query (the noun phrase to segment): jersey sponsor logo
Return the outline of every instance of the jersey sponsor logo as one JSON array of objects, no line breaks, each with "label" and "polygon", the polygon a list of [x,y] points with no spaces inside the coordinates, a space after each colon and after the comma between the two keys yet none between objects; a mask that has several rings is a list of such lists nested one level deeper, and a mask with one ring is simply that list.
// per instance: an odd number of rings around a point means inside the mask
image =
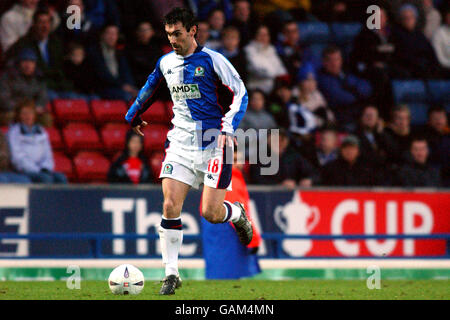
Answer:
[{"label": "jersey sponsor logo", "polygon": [[201,95],[198,84],[182,84],[178,85],[172,85],[170,90],[172,98],[172,99],[177,101],[182,100],[193,99],[197,99],[201,98]]},{"label": "jersey sponsor logo", "polygon": [[201,66],[197,66],[199,67],[196,67],[194,72],[194,76],[204,76],[205,71],[203,67]]}]

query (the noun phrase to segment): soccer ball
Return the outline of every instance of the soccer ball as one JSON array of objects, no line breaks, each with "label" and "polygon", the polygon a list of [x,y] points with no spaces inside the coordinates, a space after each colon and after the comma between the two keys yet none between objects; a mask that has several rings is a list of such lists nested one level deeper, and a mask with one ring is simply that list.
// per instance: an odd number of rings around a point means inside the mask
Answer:
[{"label": "soccer ball", "polygon": [[144,278],[143,274],[139,269],[134,266],[130,264],[122,264],[114,269],[111,273],[108,279],[108,283],[109,287],[113,294],[120,294],[125,295],[129,294],[136,295],[142,291],[144,287]]}]

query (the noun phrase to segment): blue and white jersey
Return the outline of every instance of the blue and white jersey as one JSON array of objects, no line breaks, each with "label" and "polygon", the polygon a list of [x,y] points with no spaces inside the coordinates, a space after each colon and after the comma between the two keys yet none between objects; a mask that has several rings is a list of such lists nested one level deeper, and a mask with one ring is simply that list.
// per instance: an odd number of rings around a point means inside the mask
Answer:
[{"label": "blue and white jersey", "polygon": [[[188,56],[181,56],[172,51],[160,58],[154,70],[141,90],[136,100],[127,112],[125,118],[133,126],[141,123],[140,115],[147,110],[155,98],[155,93],[163,87],[165,81],[169,90],[174,104],[173,109],[174,116],[172,123],[174,127],[168,135],[169,141],[176,140],[185,145],[200,128],[204,131],[213,128],[225,133],[233,134],[243,117],[247,108],[248,96],[243,82],[232,64],[221,54],[207,48],[199,46],[194,53]],[[183,134],[188,135],[183,138],[179,136]],[[177,130],[176,134],[173,130]]]}]

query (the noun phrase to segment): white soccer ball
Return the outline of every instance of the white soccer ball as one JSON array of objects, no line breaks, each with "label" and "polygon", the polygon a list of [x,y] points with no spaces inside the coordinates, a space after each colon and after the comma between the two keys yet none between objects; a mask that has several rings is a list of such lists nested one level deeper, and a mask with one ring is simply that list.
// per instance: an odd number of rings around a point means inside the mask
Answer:
[{"label": "white soccer ball", "polygon": [[126,295],[128,294],[135,295],[139,294],[144,288],[144,278],[143,274],[139,269],[134,266],[130,264],[122,264],[114,269],[111,273],[108,279],[108,284],[110,289],[113,294],[117,294]]}]

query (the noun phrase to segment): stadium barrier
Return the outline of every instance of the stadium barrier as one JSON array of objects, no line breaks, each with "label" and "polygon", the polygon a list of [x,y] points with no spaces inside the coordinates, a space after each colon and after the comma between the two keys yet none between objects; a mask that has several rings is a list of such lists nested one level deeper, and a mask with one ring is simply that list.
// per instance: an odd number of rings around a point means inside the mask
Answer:
[{"label": "stadium barrier", "polygon": [[[324,189],[320,188],[290,191],[276,187],[250,187],[250,209],[255,225],[262,232],[263,240],[258,255],[265,258],[288,259],[333,257],[338,258],[449,258],[450,208],[450,192],[446,190],[354,189]],[[159,186],[86,186],[80,185],[58,186],[22,186],[2,185],[0,189],[0,257],[10,258],[93,257],[108,257],[123,258],[138,257],[151,258],[160,256],[157,229],[161,220],[162,193]],[[185,201],[182,214],[185,241],[179,255],[185,258],[201,258],[202,252],[199,207],[201,192],[192,190]]]}]

